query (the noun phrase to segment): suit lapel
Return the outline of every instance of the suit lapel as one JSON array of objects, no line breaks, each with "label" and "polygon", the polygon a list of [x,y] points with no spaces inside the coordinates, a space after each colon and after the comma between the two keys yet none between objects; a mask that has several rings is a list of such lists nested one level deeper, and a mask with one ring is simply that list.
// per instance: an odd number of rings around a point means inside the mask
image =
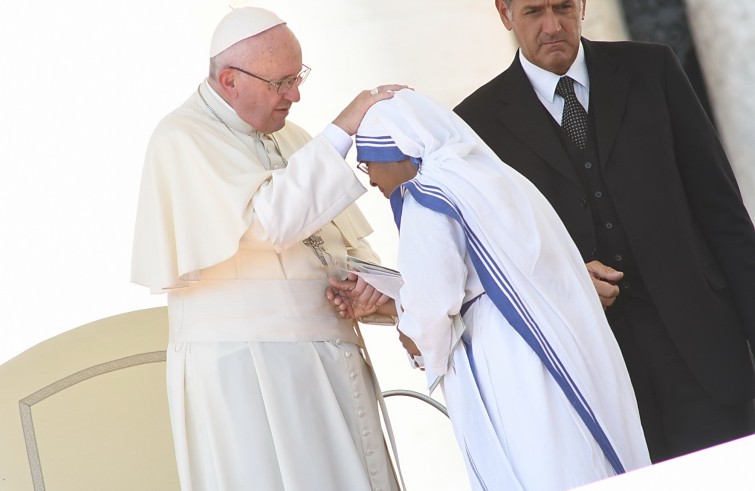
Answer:
[{"label": "suit lapel", "polygon": [[575,183],[579,183],[577,176],[559,136],[556,132],[548,112],[543,108],[522,67],[517,54],[511,66],[502,75],[499,86],[508,88],[499,92],[499,98],[502,103],[499,118],[503,124],[535,153],[559,172]]},{"label": "suit lapel", "polygon": [[585,49],[585,56],[590,79],[590,111],[593,116],[599,161],[604,168],[607,162],[624,114],[630,85],[630,78],[624,74],[617,63],[600,49],[599,45],[583,38],[583,45]]}]

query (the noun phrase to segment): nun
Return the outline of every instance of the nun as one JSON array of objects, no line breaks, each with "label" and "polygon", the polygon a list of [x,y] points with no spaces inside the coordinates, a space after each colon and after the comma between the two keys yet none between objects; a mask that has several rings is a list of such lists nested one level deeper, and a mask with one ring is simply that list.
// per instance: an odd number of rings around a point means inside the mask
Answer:
[{"label": "nun", "polygon": [[[404,283],[395,302],[399,330],[406,339],[404,345],[426,372],[429,386],[438,379],[473,490],[558,490],[584,485],[650,464],[632,385],[619,350],[585,266],[571,238],[549,203],[528,180],[501,161],[457,115],[420,93],[405,90],[370,107],[356,134],[358,167],[369,175],[369,183],[389,198],[399,235],[398,267]],[[351,299],[350,312],[359,313],[358,299]],[[347,303],[347,286],[338,302]]]}]

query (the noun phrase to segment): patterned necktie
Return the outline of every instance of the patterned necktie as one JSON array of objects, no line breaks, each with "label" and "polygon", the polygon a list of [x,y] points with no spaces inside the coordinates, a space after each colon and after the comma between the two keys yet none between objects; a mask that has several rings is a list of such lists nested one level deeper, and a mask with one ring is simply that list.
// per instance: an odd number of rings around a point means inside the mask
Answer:
[{"label": "patterned necktie", "polygon": [[564,99],[564,106],[561,125],[564,130],[580,149],[586,148],[588,122],[587,113],[582,105],[576,97],[573,86],[574,80],[569,77],[565,76],[560,78],[556,88],[556,94],[560,96]]}]

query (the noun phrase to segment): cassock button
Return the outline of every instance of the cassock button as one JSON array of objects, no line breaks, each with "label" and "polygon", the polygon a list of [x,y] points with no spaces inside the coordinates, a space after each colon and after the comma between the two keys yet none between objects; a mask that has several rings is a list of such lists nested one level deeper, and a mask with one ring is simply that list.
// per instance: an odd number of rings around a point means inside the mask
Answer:
[{"label": "cassock button", "polygon": [[361,395],[361,393],[357,391],[356,390],[353,394],[354,398],[359,398]]},{"label": "cassock button", "polygon": [[357,374],[353,372],[350,375],[351,379],[355,379],[357,376]]},{"label": "cassock button", "polygon": [[611,222],[607,222],[605,225],[606,229],[610,229],[609,230],[613,228],[613,224]]},{"label": "cassock button", "polygon": [[366,411],[360,410],[357,413],[357,415],[360,417],[364,417],[366,413],[364,412]]},{"label": "cassock button", "polygon": [[587,200],[583,198],[584,199],[581,199],[579,203],[580,207],[585,208],[589,205],[588,204]]},{"label": "cassock button", "polygon": [[623,260],[623,256],[621,254],[617,254],[615,255],[615,259],[617,262],[621,262]]},{"label": "cassock button", "polygon": [[374,453],[375,452],[371,449],[367,449],[365,452],[365,455],[368,456],[372,456]]},{"label": "cassock button", "polygon": [[596,191],[594,194],[595,198],[600,199],[603,197],[603,193],[600,191]]},{"label": "cassock button", "polygon": [[377,475],[377,470],[373,468],[373,469],[370,470],[370,474],[373,476]]},{"label": "cassock button", "polygon": [[352,353],[351,355],[351,352],[347,352],[343,355],[347,358],[351,357]]},{"label": "cassock button", "polygon": [[362,436],[366,437],[371,433],[367,430],[363,430],[362,432]]},{"label": "cassock button", "polygon": [[340,345],[342,342],[340,338],[339,338],[337,339],[336,339],[335,343],[336,345]]},{"label": "cassock button", "polygon": [[593,166],[593,164],[589,161],[584,164],[585,169],[591,169]]}]

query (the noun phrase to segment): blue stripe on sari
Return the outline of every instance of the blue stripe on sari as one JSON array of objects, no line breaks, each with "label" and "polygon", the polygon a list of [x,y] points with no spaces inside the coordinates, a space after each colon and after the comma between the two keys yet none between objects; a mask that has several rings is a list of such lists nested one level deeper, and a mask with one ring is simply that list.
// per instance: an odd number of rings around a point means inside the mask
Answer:
[{"label": "blue stripe on sari", "polygon": [[437,186],[430,186],[411,180],[396,189],[390,199],[396,223],[400,230],[401,214],[403,201],[401,188],[408,190],[419,204],[434,211],[444,214],[457,221],[464,230],[470,256],[486,293],[491,299],[501,313],[540,358],[601,448],[606,458],[617,474],[625,473],[624,467],[589,405],[532,316],[500,268],[468,225],[457,206]]},{"label": "blue stripe on sari", "polygon": [[361,162],[396,162],[401,161],[407,158],[399,149],[396,144],[390,136],[384,136],[374,137],[359,135],[357,134],[355,138],[357,151],[357,160]]}]

